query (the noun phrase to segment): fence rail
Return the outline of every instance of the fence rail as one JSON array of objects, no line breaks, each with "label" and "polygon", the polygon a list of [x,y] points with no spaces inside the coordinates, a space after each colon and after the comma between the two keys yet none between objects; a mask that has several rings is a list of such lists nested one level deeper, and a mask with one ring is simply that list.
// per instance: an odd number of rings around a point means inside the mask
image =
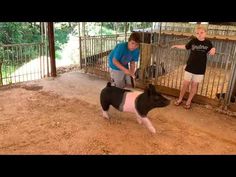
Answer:
[{"label": "fence rail", "polygon": [[4,45],[0,45],[0,85],[8,85],[8,84],[20,82],[33,80],[40,79],[44,77],[49,74],[49,63],[47,55],[46,47],[44,43],[30,43],[25,44],[18,44]]},{"label": "fence rail", "polygon": [[[168,48],[170,47],[164,47],[159,45],[147,44],[141,44],[141,52],[140,61],[138,65],[140,70],[139,71],[139,79],[143,82],[151,82],[158,85],[180,90],[182,86],[183,77],[184,71],[188,57],[189,53],[187,50],[173,49]],[[215,56],[208,56],[206,72],[202,83],[199,84],[199,88],[197,94],[208,98],[215,99],[218,97],[221,97],[226,94],[225,103],[227,103],[230,96],[230,92],[230,87],[231,81],[235,66],[235,56],[230,54],[217,52]]]}]

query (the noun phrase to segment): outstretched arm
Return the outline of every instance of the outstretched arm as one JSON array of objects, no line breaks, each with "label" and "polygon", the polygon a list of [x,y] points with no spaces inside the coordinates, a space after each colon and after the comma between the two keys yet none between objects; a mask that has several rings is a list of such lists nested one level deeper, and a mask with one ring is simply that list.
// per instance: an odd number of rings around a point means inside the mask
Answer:
[{"label": "outstretched arm", "polygon": [[186,49],[185,45],[174,45],[172,46],[170,47],[172,48],[185,49]]},{"label": "outstretched arm", "polygon": [[216,51],[216,48],[212,47],[214,48],[211,48],[210,52],[209,50],[209,55],[215,55]]}]

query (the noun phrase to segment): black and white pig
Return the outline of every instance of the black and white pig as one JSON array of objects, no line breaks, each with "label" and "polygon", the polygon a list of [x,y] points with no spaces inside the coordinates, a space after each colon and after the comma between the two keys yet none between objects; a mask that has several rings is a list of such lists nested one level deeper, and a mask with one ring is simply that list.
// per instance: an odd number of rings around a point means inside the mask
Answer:
[{"label": "black and white pig", "polygon": [[151,122],[148,118],[147,115],[150,110],[154,108],[160,107],[164,107],[170,104],[170,100],[167,99],[157,92],[155,88],[152,84],[149,84],[149,87],[144,90],[144,92],[136,91],[132,91],[125,89],[123,89],[113,86],[112,87],[110,82],[108,82],[106,87],[101,91],[100,97],[100,101],[102,108],[103,112],[103,116],[108,119],[109,119],[108,111],[109,109],[110,104],[111,105],[118,110],[124,112],[131,112],[136,114],[136,117],[139,124],[144,124],[152,133],[156,133],[156,131]]}]

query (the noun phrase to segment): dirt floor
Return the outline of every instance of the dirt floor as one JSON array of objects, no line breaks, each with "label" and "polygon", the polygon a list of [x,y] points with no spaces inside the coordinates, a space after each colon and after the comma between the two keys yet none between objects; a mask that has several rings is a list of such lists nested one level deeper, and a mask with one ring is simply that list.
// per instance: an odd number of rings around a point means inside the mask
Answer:
[{"label": "dirt floor", "polygon": [[[128,113],[119,112],[113,108],[110,109],[111,120],[109,121],[102,117],[99,101],[99,94],[102,88],[106,85],[106,81],[78,72],[71,72],[60,75],[54,79],[50,78],[26,83],[10,88],[3,87],[0,91],[0,154],[236,154],[236,118],[219,113],[209,106],[194,104],[191,110],[186,110],[181,107],[177,107],[172,104],[166,108],[154,109],[147,114],[157,130],[157,134],[153,135],[144,127],[136,122],[135,115]],[[173,102],[174,98],[169,97]]]}]

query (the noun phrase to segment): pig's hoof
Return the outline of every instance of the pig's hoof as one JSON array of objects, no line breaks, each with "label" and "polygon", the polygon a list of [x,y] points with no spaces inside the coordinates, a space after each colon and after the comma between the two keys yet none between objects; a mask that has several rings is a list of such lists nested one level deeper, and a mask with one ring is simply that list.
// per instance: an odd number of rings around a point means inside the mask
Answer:
[{"label": "pig's hoof", "polygon": [[137,122],[140,124],[142,124],[142,120],[139,118],[137,118]]},{"label": "pig's hoof", "polygon": [[149,129],[151,133],[155,134],[156,132],[155,128],[151,128]]},{"label": "pig's hoof", "polygon": [[103,112],[103,117],[107,119],[110,119],[110,117],[109,117],[107,112]]}]

